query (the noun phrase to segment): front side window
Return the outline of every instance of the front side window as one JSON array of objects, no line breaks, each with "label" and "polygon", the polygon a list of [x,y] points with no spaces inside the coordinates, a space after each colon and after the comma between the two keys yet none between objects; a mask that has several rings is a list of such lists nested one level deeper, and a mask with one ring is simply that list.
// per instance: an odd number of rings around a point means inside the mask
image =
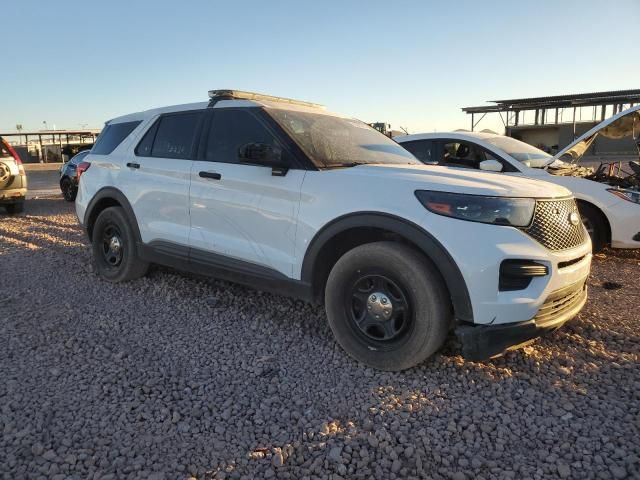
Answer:
[{"label": "front side window", "polygon": [[142,121],[134,121],[132,122],[126,122],[110,124],[106,125],[105,127],[98,137],[95,144],[92,149],[92,154],[101,155],[109,155],[141,122]]},{"label": "front side window", "polygon": [[164,115],[151,127],[136,149],[138,155],[164,158],[181,159],[188,159],[193,158],[194,143],[197,129],[199,122],[203,114],[202,110],[194,112],[189,112]]},{"label": "front side window", "polygon": [[205,155],[205,160],[226,163],[239,163],[239,150],[244,146],[251,143],[257,143],[270,145],[283,152],[283,160],[287,162],[286,153],[281,144],[274,136],[252,113],[245,110],[221,109],[216,109],[213,116],[207,139]]},{"label": "front side window", "polygon": [[397,143],[363,122],[353,119],[334,116],[326,114],[276,108],[265,109],[271,116],[300,147],[319,168],[343,167],[364,164],[409,164],[420,165],[419,161]]},{"label": "front side window", "polygon": [[471,143],[456,141],[445,141],[442,145],[442,155],[440,163],[447,166],[479,169],[480,162],[489,159],[484,150]]}]

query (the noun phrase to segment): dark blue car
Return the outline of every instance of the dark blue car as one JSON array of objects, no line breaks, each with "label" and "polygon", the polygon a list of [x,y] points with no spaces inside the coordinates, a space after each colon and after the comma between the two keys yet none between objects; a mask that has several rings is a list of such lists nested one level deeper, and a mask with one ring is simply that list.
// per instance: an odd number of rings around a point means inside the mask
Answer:
[{"label": "dark blue car", "polygon": [[77,167],[79,163],[83,162],[85,157],[90,153],[90,150],[84,150],[77,154],[60,168],[60,187],[64,197],[67,201],[71,202],[75,201],[78,188],[78,184]]}]

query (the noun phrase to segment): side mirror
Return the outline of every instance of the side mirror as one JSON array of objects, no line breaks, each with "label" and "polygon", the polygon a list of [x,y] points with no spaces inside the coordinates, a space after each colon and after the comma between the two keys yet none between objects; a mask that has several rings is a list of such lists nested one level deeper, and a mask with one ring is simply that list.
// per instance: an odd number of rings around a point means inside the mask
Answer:
[{"label": "side mirror", "polygon": [[499,161],[492,159],[491,160],[487,160],[480,162],[479,166],[480,170],[486,171],[499,172],[500,172],[504,169],[502,165]]},{"label": "side mirror", "polygon": [[523,165],[529,168],[531,167],[531,161],[529,160],[525,160],[521,162]]},{"label": "side mirror", "polygon": [[286,174],[288,170],[288,165],[282,159],[282,149],[273,145],[261,143],[248,143],[239,148],[238,155],[240,161],[244,163],[268,167],[272,167],[272,174],[282,176]]}]

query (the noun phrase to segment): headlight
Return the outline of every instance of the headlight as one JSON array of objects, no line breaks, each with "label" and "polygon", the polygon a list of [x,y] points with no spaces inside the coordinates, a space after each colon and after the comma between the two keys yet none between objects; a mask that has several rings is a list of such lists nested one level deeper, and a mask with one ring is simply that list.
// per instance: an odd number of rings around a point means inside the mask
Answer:
[{"label": "headlight", "polygon": [[640,192],[628,190],[618,189],[606,189],[611,193],[625,200],[638,204],[640,204]]},{"label": "headlight", "polygon": [[519,198],[497,197],[429,191],[415,191],[416,197],[428,210],[436,214],[464,220],[491,224],[524,227],[530,224],[535,208],[535,200],[530,198]]}]

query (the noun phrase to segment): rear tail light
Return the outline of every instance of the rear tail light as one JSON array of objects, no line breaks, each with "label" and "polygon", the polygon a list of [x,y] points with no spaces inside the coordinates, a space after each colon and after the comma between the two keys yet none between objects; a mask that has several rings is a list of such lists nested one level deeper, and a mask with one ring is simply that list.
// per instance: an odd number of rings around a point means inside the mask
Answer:
[{"label": "rear tail light", "polygon": [[84,172],[88,170],[91,165],[91,163],[87,162],[82,162],[77,165],[76,170],[77,177],[78,181],[80,180],[81,176]]},{"label": "rear tail light", "polygon": [[4,146],[10,154],[11,154],[15,161],[18,165],[22,165],[22,162],[19,156],[13,147],[3,139],[2,142]]},{"label": "rear tail light", "polygon": [[5,148],[11,155],[16,163],[18,167],[19,172],[22,176],[25,173],[23,164],[19,156],[13,147],[7,142],[3,139],[0,139],[2,143]]}]

